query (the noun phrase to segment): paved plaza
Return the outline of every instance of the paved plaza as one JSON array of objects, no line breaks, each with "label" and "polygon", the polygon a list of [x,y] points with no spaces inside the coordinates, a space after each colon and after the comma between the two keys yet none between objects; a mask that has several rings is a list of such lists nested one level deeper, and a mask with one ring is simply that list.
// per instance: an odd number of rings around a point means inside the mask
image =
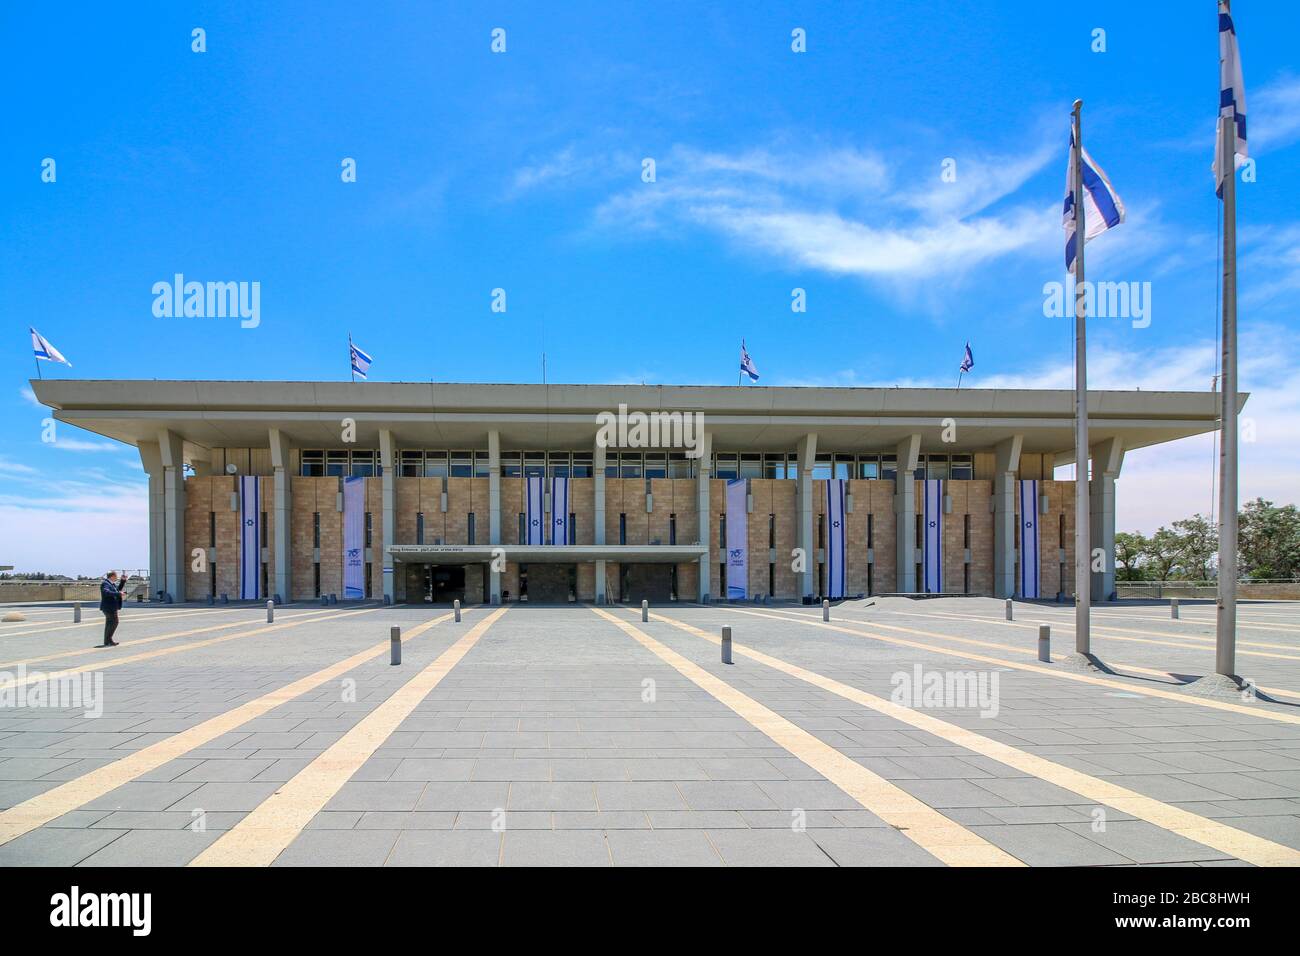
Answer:
[{"label": "paved plaza", "polygon": [[[26,607],[24,620],[0,628],[0,866],[123,866],[792,865],[801,866],[1296,865],[1300,860],[1300,604],[1242,604],[1237,667],[1258,688],[1256,700],[1189,696],[1181,684],[1213,669],[1213,605],[1185,604],[1174,621],[1167,605],[1105,605],[1095,609],[1093,648],[1114,673],[1083,673],[1037,659],[1038,626],[1050,623],[1055,657],[1073,650],[1071,607],[1020,603],[1007,623],[1000,600],[883,598],[839,604],[824,624],[820,607],[670,604],[642,621],[639,607],[469,607],[458,624],[448,608],[289,605],[269,625],[262,607],[128,606],[114,649],[94,649],[102,622],[96,612],[75,626],[68,607]],[[718,638],[724,624],[733,630],[733,664],[723,664]],[[389,664],[392,626],[403,628],[402,663]],[[52,707],[74,685],[95,699]]]}]

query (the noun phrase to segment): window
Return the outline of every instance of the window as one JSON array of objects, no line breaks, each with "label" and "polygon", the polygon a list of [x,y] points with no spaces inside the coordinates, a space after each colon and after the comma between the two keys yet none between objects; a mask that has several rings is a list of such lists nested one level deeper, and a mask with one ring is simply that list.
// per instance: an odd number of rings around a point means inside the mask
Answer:
[{"label": "window", "polygon": [[943,479],[945,480],[949,478],[949,459],[947,454],[929,454],[925,456],[926,460],[926,467],[925,469],[926,477],[930,479]]},{"label": "window", "polygon": [[923,480],[926,475],[926,460],[927,456],[924,454],[918,454],[917,461],[917,466],[912,476],[917,480]]},{"label": "window", "polygon": [[626,513],[621,513],[619,517],[619,541],[620,545],[627,545]]},{"label": "window", "polygon": [[954,454],[951,456],[950,477],[955,480],[969,480],[973,478],[973,456],[970,454]]},{"label": "window", "polygon": [[527,542],[525,515],[524,513],[518,513],[518,544],[523,544]]},{"label": "window", "polygon": [[738,478],[738,457],[736,453],[716,453],[713,478],[730,480]]},{"label": "window", "polygon": [[568,523],[566,527],[566,533],[567,543],[571,545],[576,544],[576,513],[571,512],[568,517]]},{"label": "window", "polygon": [[501,453],[501,477],[519,478],[522,474],[521,457],[518,451]]},{"label": "window", "polygon": [[645,457],[645,466],[644,475],[646,479],[661,478],[668,478],[667,452],[646,452]]},{"label": "window", "polygon": [[454,451],[450,452],[450,476],[464,478],[473,476],[473,459],[471,451]]},{"label": "window", "polygon": [[216,516],[215,512],[210,512],[209,521],[209,547],[216,547]]},{"label": "window", "polygon": [[833,466],[832,455],[825,453],[820,453],[816,455],[812,475],[813,480],[824,479],[828,479],[833,477],[832,470]]},{"label": "window", "polygon": [[677,515],[673,512],[669,517],[669,545],[677,545]]},{"label": "window", "polygon": [[485,478],[490,477],[490,456],[489,452],[483,451],[478,451],[474,453],[474,477],[481,478]]},{"label": "window", "polygon": [[878,455],[860,455],[858,458],[858,471],[857,478],[873,480],[880,478],[880,464]]},{"label": "window", "polygon": [[570,452],[547,452],[547,477],[567,477],[571,474]]},{"label": "window", "polygon": [[377,475],[376,460],[376,453],[372,450],[363,450],[351,452],[351,465],[350,474],[354,477],[370,477]]},{"label": "window", "polygon": [[668,457],[668,477],[676,479],[688,479],[693,477],[693,460],[689,458],[685,452],[669,452]]},{"label": "window", "polygon": [[606,479],[619,477],[618,451],[610,449],[606,449],[606,456],[605,475]]},{"label": "window", "polygon": [[425,516],[423,512],[419,512],[416,516],[416,544],[424,544],[425,528]]},{"label": "window", "polygon": [[319,562],[314,564],[314,572],[313,576],[314,580],[314,597],[321,597],[321,572]]},{"label": "window", "polygon": [[834,478],[846,479],[855,477],[855,459],[853,455],[843,454],[836,454],[834,458]]},{"label": "window", "polygon": [[894,454],[881,454],[880,477],[885,480],[895,480],[897,471],[897,456]]},{"label": "window", "polygon": [[341,477],[348,475],[349,459],[349,452],[345,449],[337,449],[326,452],[325,471],[326,476]]},{"label": "window", "polygon": [[963,548],[969,549],[971,545],[971,515],[966,513],[963,517]]},{"label": "window", "polygon": [[324,456],[323,450],[304,450],[301,455],[300,475],[308,477],[319,477],[325,475]]},{"label": "window", "polygon": [[545,463],[545,453],[540,451],[523,452],[523,469],[525,477],[545,477],[546,466]]},{"label": "window", "polygon": [[467,545],[474,545],[476,536],[476,515],[473,513],[468,513],[467,518]]},{"label": "window", "polygon": [[769,549],[775,549],[776,545],[775,524],[775,514],[769,514],[769,543],[768,545]]},{"label": "window", "polygon": [[366,512],[364,516],[364,537],[365,547],[369,548],[372,547],[372,533],[373,529],[372,518],[372,513]]},{"label": "window", "polygon": [[424,453],[419,450],[402,450],[400,454],[400,462],[398,470],[399,477],[421,477],[424,472]]},{"label": "window", "polygon": [[372,566],[371,562],[365,562],[364,587],[364,594],[367,599],[372,598],[372,585],[373,581]]},{"label": "window", "polygon": [[867,548],[874,548],[874,515],[868,512],[867,519]]},{"label": "window", "polygon": [[642,453],[638,452],[622,452],[619,457],[620,459],[620,477],[625,478],[641,478],[643,465],[642,460]]},{"label": "window", "polygon": [[580,478],[589,478],[593,477],[593,452],[576,452],[572,453],[571,477]]},{"label": "window", "polygon": [[313,513],[313,547],[319,549],[321,545],[321,528],[320,513]]},{"label": "window", "polygon": [[444,478],[448,476],[448,456],[446,450],[427,450],[424,454],[424,476],[431,478]]},{"label": "window", "polygon": [[260,522],[259,535],[260,547],[264,548],[269,546],[268,537],[268,513],[264,511],[260,513]]},{"label": "window", "polygon": [[784,479],[788,477],[787,473],[786,458],[785,454],[763,454],[763,477],[770,479]]},{"label": "window", "polygon": [[762,455],[754,453],[742,453],[740,457],[740,473],[739,477],[748,479],[753,478],[761,478],[763,473],[762,462]]},{"label": "window", "polygon": [[719,533],[718,546],[720,550],[724,565],[726,560],[727,553],[726,544],[726,514],[719,514]]}]

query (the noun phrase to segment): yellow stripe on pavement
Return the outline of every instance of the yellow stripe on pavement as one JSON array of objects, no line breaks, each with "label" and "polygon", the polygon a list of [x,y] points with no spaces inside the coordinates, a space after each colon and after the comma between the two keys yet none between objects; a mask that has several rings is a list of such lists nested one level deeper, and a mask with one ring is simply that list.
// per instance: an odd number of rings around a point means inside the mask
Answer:
[{"label": "yellow stripe on pavement", "polygon": [[[733,641],[733,653],[744,656],[930,734],[942,740],[994,760],[1093,801],[1113,807],[1177,835],[1258,866],[1300,866],[1300,851],[1178,808],[1101,779],[1064,766],[907,707],[892,702]],[[653,618],[717,644],[720,639],[688,624],[654,613]]]},{"label": "yellow stripe on pavement", "polygon": [[[84,620],[80,623],[68,623],[36,630],[17,630],[23,628],[52,624],[52,621],[36,621],[13,625],[14,629],[0,631],[0,637],[26,637],[75,629],[92,628],[103,629],[104,622],[102,617]],[[175,611],[120,614],[121,626],[128,626],[136,620],[158,620],[218,613],[229,613],[224,609],[200,609]],[[92,612],[100,614],[97,606],[86,610],[86,615]],[[255,606],[241,609],[253,611],[258,610]]]},{"label": "yellow stripe on pavement", "polygon": [[[0,846],[50,822],[175,759],[180,758],[272,710],[309,692],[386,652],[391,644],[386,640],[316,672],[245,703],[100,768],[69,781],[0,813]],[[452,614],[444,614],[412,629],[403,636],[404,641],[410,640],[437,624],[451,619]]]},{"label": "yellow stripe on pavement", "polygon": [[34,672],[22,678],[0,681],[0,689],[21,686],[44,680],[55,679],[89,671],[97,671],[159,657],[198,649],[226,642],[290,628],[323,620],[331,616],[342,617],[373,612],[380,609],[375,607],[341,612],[323,612],[305,616],[286,623],[265,625],[248,631],[120,657],[106,655],[99,661],[92,663],[50,672]]},{"label": "yellow stripe on pavement", "polygon": [[[802,624],[954,657],[964,658],[1053,677],[1160,698],[1183,704],[1197,706],[1280,722],[1300,725],[1300,715],[1289,714],[1162,690],[1086,674],[1056,669],[1046,665],[1031,664],[909,640],[805,618],[733,608],[727,608],[728,612],[785,621],[797,620]],[[987,643],[892,625],[878,624],[874,622],[870,626],[969,643]]]},{"label": "yellow stripe on pavement", "polygon": [[591,610],[616,626],[775,742],[945,864],[955,866],[1021,866],[1025,864],[852,759],[628,623],[594,606]]},{"label": "yellow stripe on pavement", "polygon": [[296,838],[313,818],[455,666],[508,608],[496,609],[357,724],[352,729],[194,859],[190,866],[268,866]]}]

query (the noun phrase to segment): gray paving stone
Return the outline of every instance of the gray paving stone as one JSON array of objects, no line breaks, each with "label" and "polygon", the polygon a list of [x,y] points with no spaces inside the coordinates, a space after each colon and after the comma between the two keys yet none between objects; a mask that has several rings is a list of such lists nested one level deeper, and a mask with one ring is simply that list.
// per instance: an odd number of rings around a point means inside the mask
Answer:
[{"label": "gray paving stone", "polygon": [[503,835],[489,830],[408,830],[400,832],[387,862],[388,866],[420,866],[431,867],[454,866],[499,866]]},{"label": "gray paving stone", "polygon": [[703,830],[642,830],[612,829],[606,835],[609,851],[616,866],[656,867],[673,866],[723,866],[722,859]]},{"label": "gray paving stone", "polygon": [[23,866],[61,867],[74,866],[120,837],[126,831],[118,830],[58,828],[44,827],[27,833],[5,844],[0,846],[0,867]]},{"label": "gray paving stone", "polygon": [[545,831],[508,830],[504,835],[502,863],[506,866],[612,866],[609,849],[603,832],[586,830]]},{"label": "gray paving stone", "polygon": [[122,835],[78,864],[84,867],[178,867],[186,865],[221,835],[218,831],[193,832],[189,830],[162,830],[136,829]]},{"label": "gray paving stone", "polygon": [[720,829],[706,832],[727,866],[835,866],[835,861],[824,852],[809,834],[780,830]]},{"label": "gray paving stone", "polygon": [[[306,829],[280,853],[272,865],[277,866],[312,866],[321,867],[382,866],[387,862],[399,835],[399,831]],[[405,831],[410,832],[433,832],[429,831]]]}]

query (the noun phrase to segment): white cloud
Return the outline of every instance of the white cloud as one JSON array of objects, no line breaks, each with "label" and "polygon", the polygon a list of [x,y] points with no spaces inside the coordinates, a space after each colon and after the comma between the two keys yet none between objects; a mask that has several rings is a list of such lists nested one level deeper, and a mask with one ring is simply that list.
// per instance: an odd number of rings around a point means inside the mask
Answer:
[{"label": "white cloud", "polygon": [[28,386],[25,385],[19,388],[19,393],[24,402],[38,408],[42,409],[46,408],[36,397],[33,390]]},{"label": "white cloud", "polygon": [[1253,92],[1247,89],[1248,135],[1251,154],[1263,153],[1286,146],[1300,139],[1300,77],[1285,73]]},{"label": "white cloud", "polygon": [[131,450],[129,446],[104,442],[99,442],[65,438],[56,438],[55,442],[48,443],[49,447],[65,451],[94,453],[111,452],[115,453]]},{"label": "white cloud", "polygon": [[0,495],[0,525],[6,529],[6,553],[0,556],[19,570],[41,570],[72,575],[102,573],[106,567],[143,567],[147,565],[147,491],[144,482],[65,480],[49,477],[25,465]]}]

